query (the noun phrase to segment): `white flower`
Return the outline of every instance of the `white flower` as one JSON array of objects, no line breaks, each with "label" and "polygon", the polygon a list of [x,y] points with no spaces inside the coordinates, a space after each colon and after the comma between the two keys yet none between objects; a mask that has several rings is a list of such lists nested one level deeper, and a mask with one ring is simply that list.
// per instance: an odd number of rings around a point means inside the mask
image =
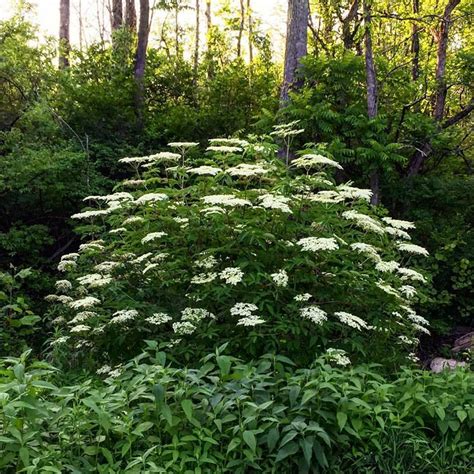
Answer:
[{"label": "white flower", "polygon": [[295,296],[294,299],[295,301],[300,302],[305,302],[312,298],[312,295],[308,293],[303,293],[305,294],[300,294]]},{"label": "white flower", "polygon": [[265,323],[265,320],[255,315],[251,315],[247,317],[244,317],[238,320],[237,325],[242,325],[247,327],[251,327]]},{"label": "white flower", "polygon": [[124,227],[118,227],[120,228],[113,229],[109,231],[110,234],[114,234],[121,233],[126,231],[128,230]]},{"label": "white flower", "polygon": [[195,324],[206,318],[215,319],[215,315],[203,308],[194,308],[188,307],[181,311],[182,317],[182,321],[191,322]]},{"label": "white flower", "polygon": [[109,365],[105,365],[96,370],[96,374],[99,375],[104,375],[109,373],[112,369]]},{"label": "white flower", "polygon": [[168,195],[161,193],[148,193],[143,195],[136,200],[135,201],[136,204],[142,204],[146,203],[164,201],[168,199]]},{"label": "white flower", "polygon": [[208,269],[212,268],[218,264],[218,260],[213,256],[209,255],[200,260],[196,261],[195,264],[198,268]]},{"label": "white flower", "polygon": [[234,316],[253,316],[252,313],[257,310],[258,310],[258,308],[255,304],[249,303],[236,303],[230,310],[231,315]]},{"label": "white flower", "polygon": [[398,241],[397,246],[400,251],[404,251],[409,253],[422,255],[425,256],[429,256],[429,252],[423,247],[417,245],[400,242],[399,243]]},{"label": "white flower", "polygon": [[52,343],[49,343],[53,346],[59,345],[63,344],[69,340],[71,338],[68,336],[62,336],[50,342]]},{"label": "white flower", "polygon": [[75,333],[86,332],[90,331],[90,326],[86,325],[79,325],[72,327],[70,330],[71,333]]},{"label": "white flower", "polygon": [[214,281],[217,277],[217,273],[209,272],[211,273],[201,273],[195,276],[191,279],[191,283],[196,284],[205,284]]},{"label": "white flower", "polygon": [[382,261],[377,262],[375,266],[376,270],[383,272],[393,273],[395,271],[400,267],[399,263],[395,261],[386,261],[380,260]]},{"label": "white flower", "polygon": [[150,263],[143,269],[142,273],[145,274],[154,269],[160,266],[159,265],[158,263]]},{"label": "white flower", "polygon": [[165,313],[154,313],[153,315],[145,319],[148,323],[155,325],[161,325],[166,323],[172,320],[170,316]]},{"label": "white flower", "polygon": [[202,209],[200,212],[204,214],[207,217],[214,215],[224,214],[226,210],[218,206],[210,206],[212,207],[207,207]]},{"label": "white flower", "polygon": [[306,154],[298,158],[294,159],[291,165],[300,168],[306,168],[306,169],[319,166],[326,165],[334,167],[339,169],[343,169],[341,165],[335,161],[321,155],[317,154]]},{"label": "white flower", "polygon": [[245,147],[249,145],[249,144],[246,140],[235,138],[212,138],[214,139],[209,139],[209,143],[213,144],[222,145],[236,146],[241,147]]},{"label": "white flower", "polygon": [[419,358],[416,354],[417,353],[412,352],[408,354],[407,358],[411,361],[415,363],[419,362],[420,359]]},{"label": "white flower", "polygon": [[143,217],[139,216],[131,216],[129,217],[123,221],[123,225],[138,223],[144,222],[145,220]]},{"label": "white flower", "polygon": [[381,219],[390,226],[395,228],[400,229],[406,230],[415,229],[415,224],[412,222],[401,220],[399,220],[393,219],[389,217],[385,217]]},{"label": "white flower", "polygon": [[205,204],[218,205],[233,207],[240,206],[251,206],[251,202],[245,199],[238,198],[232,194],[225,194],[223,195],[211,195],[203,197],[202,199]]},{"label": "white flower", "polygon": [[337,365],[344,366],[350,365],[351,363],[350,359],[346,356],[346,352],[344,350],[332,348],[328,348],[326,352],[326,356],[328,360],[333,362]]},{"label": "white flower", "polygon": [[187,321],[183,321],[181,322],[177,322],[173,323],[172,327],[174,332],[178,335],[187,335],[192,334],[195,330],[196,328],[191,322]]},{"label": "white flower", "polygon": [[172,148],[183,148],[183,149],[195,147],[199,145],[199,143],[197,142],[172,142],[167,144],[169,145],[168,146]]},{"label": "white flower", "polygon": [[277,286],[282,287],[286,287],[288,284],[289,278],[287,272],[284,270],[279,270],[279,271],[270,275],[271,278]]},{"label": "white flower", "polygon": [[417,293],[416,289],[412,286],[408,285],[404,285],[400,287],[399,290],[405,297],[410,299],[410,298],[414,297]]},{"label": "white flower", "polygon": [[229,168],[225,171],[230,175],[236,177],[248,177],[259,176],[265,174],[269,172],[269,170],[262,167],[258,165],[249,164],[245,163],[242,163],[234,167]]},{"label": "white flower", "polygon": [[101,263],[94,266],[94,269],[99,272],[103,272],[107,273],[111,272],[114,268],[118,267],[120,264],[119,262],[109,261],[105,261]]},{"label": "white flower", "polygon": [[395,237],[400,238],[402,238],[406,240],[411,240],[411,236],[405,231],[394,227],[385,227],[384,231],[388,234]]},{"label": "white flower", "polygon": [[189,173],[193,173],[199,175],[207,175],[214,176],[223,170],[221,168],[209,166],[200,166],[195,168],[191,168],[186,171]]},{"label": "white flower", "polygon": [[364,230],[371,231],[376,233],[381,234],[385,233],[385,229],[374,219],[367,215],[358,212],[353,210],[349,210],[342,213],[342,218],[349,220],[354,221],[356,225],[360,227]]},{"label": "white flower", "polygon": [[291,201],[291,199],[284,196],[271,194],[265,194],[259,197],[260,205],[265,208],[276,209],[286,213],[293,213],[287,203]]},{"label": "white flower", "polygon": [[145,183],[146,181],[147,180],[139,179],[127,179],[129,180],[125,180],[122,182],[122,186],[126,186],[135,187],[139,186]]},{"label": "white flower", "polygon": [[130,193],[126,192],[117,192],[112,194],[100,196],[101,195],[93,196],[89,196],[83,199],[83,201],[90,200],[103,201],[107,202],[114,201],[119,201],[126,200],[130,201],[133,200],[133,196]]},{"label": "white flower", "polygon": [[77,313],[75,317],[70,321],[69,320],[68,324],[73,324],[82,323],[87,320],[95,316],[97,316],[97,313],[90,311],[83,311],[78,313]]},{"label": "white flower", "polygon": [[83,298],[75,301],[71,302],[67,305],[73,309],[88,308],[92,307],[101,303],[101,301],[97,298],[91,296],[87,296]]},{"label": "white flower", "polygon": [[226,146],[222,145],[224,146],[208,146],[205,151],[211,151],[219,153],[238,153],[242,151],[242,147]]},{"label": "white flower", "polygon": [[322,250],[325,251],[331,251],[338,250],[339,246],[335,238],[325,238],[309,237],[307,238],[303,238],[298,241],[297,245],[301,246],[303,251],[309,251],[314,252]]},{"label": "white flower", "polygon": [[426,284],[426,280],[424,276],[420,273],[412,269],[400,267],[399,269],[398,267],[398,273],[402,275],[401,278],[402,281],[410,280],[415,281],[419,281]]},{"label": "white flower", "polygon": [[153,254],[152,252],[148,252],[132,260],[131,261],[130,263],[135,264],[139,264],[149,259]]},{"label": "white flower", "polygon": [[307,319],[316,324],[320,325],[327,320],[327,313],[319,307],[313,305],[311,306],[305,307],[300,310],[300,315],[305,319]]},{"label": "white flower", "polygon": [[238,283],[242,281],[244,273],[242,271],[239,267],[228,267],[219,273],[220,278],[224,280],[226,284],[235,285]]},{"label": "white flower", "polygon": [[340,321],[345,324],[349,326],[358,330],[365,329],[369,329],[369,327],[365,321],[358,317],[350,313],[346,312],[337,312],[333,314],[340,319]]},{"label": "white flower", "polygon": [[126,309],[124,310],[120,310],[114,313],[113,316],[110,321],[110,324],[120,324],[125,323],[136,318],[138,315],[138,311],[137,311],[133,309]]},{"label": "white flower", "polygon": [[68,291],[72,289],[72,285],[70,281],[68,280],[59,280],[55,282],[55,286],[57,290],[62,291]]},{"label": "white flower", "polygon": [[155,240],[165,236],[168,235],[166,232],[151,232],[153,233],[148,233],[141,241],[142,244],[144,244]]},{"label": "white flower", "polygon": [[139,165],[150,161],[150,157],[148,156],[143,156],[139,157],[125,157],[118,160],[119,163],[122,163],[135,165]]},{"label": "white flower", "polygon": [[106,209],[108,210],[92,210],[84,211],[80,213],[73,214],[71,217],[73,219],[88,219],[100,216],[104,216],[110,213],[110,210]]},{"label": "white flower", "polygon": [[70,254],[66,254],[61,257],[61,261],[67,260],[70,261],[74,261],[78,259],[80,255],[78,254],[80,253],[68,253]]},{"label": "white flower", "polygon": [[347,184],[343,184],[337,188],[341,196],[345,199],[362,199],[370,203],[371,198],[373,194],[370,189],[363,189],[351,186]]},{"label": "white flower", "polygon": [[81,277],[77,278],[77,281],[82,285],[87,286],[91,288],[95,288],[105,286],[112,282],[112,277],[103,275],[98,273],[88,274]]},{"label": "white flower", "polygon": [[377,287],[381,289],[383,291],[388,294],[396,297],[399,298],[400,296],[399,292],[394,288],[390,285],[386,283],[382,280],[379,280],[381,281],[375,283]]},{"label": "white flower", "polygon": [[98,241],[93,241],[82,244],[79,247],[79,252],[90,251],[99,251],[104,249],[103,241],[101,240],[96,240]]},{"label": "white flower", "polygon": [[344,197],[336,191],[330,190],[324,190],[314,194],[309,194],[300,197],[306,199],[313,202],[330,203],[338,203],[344,201]]},{"label": "white flower", "polygon": [[356,251],[357,253],[364,254],[369,257],[375,261],[380,261],[380,257],[378,253],[378,249],[375,247],[369,244],[357,242],[358,243],[354,243],[350,244],[350,248]]}]

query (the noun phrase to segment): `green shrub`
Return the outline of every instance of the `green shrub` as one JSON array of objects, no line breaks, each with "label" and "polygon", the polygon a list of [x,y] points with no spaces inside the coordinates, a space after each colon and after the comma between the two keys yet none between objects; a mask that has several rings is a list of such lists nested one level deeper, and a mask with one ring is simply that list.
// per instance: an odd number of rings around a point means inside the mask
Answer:
[{"label": "green shrub", "polygon": [[4,472],[255,472],[448,472],[467,473],[472,459],[472,433],[474,414],[471,373],[460,370],[439,375],[405,369],[394,381],[377,375],[377,365],[368,365],[347,369],[336,368],[327,356],[319,359],[308,369],[297,369],[287,357],[268,354],[248,364],[225,354],[224,347],[205,357],[196,369],[176,368],[167,363],[165,353],[154,350],[155,344],[150,343],[150,354],[143,354],[121,367],[103,367],[99,372],[107,374],[105,381],[86,379],[73,386],[61,386],[61,375],[44,363],[30,362],[25,354],[19,359],[8,358],[0,362],[0,469]]},{"label": "green shrub", "polygon": [[194,359],[219,343],[230,341],[237,353],[255,355],[276,350],[296,355],[303,344],[308,350],[300,356],[302,365],[331,346],[349,351],[358,360],[377,360],[394,363],[416,345],[416,332],[428,332],[424,326],[429,323],[410,308],[410,301],[417,299],[415,285],[426,278],[407,266],[426,253],[425,249],[406,242],[413,223],[382,217],[386,211],[369,207],[370,191],[352,187],[348,184],[338,186],[322,168],[341,167],[337,162],[309,150],[288,169],[275,155],[275,146],[271,142],[219,139],[202,154],[196,144],[175,145],[179,153],[161,152],[155,155],[120,160],[136,169],[134,179],[125,181],[115,194],[85,198],[93,207],[72,217],[84,223],[78,228],[86,238],[78,253],[63,255],[58,268],[71,279],[57,281],[58,294],[48,297],[58,303],[52,310],[59,337],[53,343],[59,349],[63,344],[69,359],[74,355],[114,361],[139,351],[144,339],[152,337],[169,342]]}]

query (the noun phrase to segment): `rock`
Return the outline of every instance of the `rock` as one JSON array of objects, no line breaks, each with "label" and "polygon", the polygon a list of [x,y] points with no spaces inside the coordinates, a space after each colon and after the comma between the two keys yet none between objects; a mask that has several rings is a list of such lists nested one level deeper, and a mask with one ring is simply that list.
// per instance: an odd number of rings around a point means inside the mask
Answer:
[{"label": "rock", "polygon": [[455,340],[453,349],[453,352],[456,352],[472,350],[474,349],[474,332],[470,332],[459,338]]},{"label": "rock", "polygon": [[440,373],[446,369],[452,370],[458,367],[466,367],[466,363],[458,361],[454,359],[447,359],[440,357],[436,357],[431,361],[430,366],[431,371],[435,373]]}]

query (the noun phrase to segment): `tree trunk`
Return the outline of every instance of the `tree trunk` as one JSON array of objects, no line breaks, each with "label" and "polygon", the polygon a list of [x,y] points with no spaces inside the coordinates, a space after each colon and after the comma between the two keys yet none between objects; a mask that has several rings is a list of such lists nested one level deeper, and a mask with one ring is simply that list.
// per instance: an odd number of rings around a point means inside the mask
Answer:
[{"label": "tree trunk", "polygon": [[135,1],[133,0],[126,0],[125,7],[125,24],[129,30],[133,33],[137,32],[136,31],[136,25],[137,21],[135,5]]},{"label": "tree trunk", "polygon": [[206,3],[206,9],[205,13],[206,21],[206,32],[208,35],[210,31],[212,26],[211,6],[211,0],[207,0]]},{"label": "tree trunk", "polygon": [[281,88],[280,99],[281,106],[283,106],[288,102],[290,89],[295,89],[301,86],[301,81],[296,80],[297,69],[299,68],[301,59],[307,54],[307,35],[309,15],[309,7],[308,0],[288,0],[287,27],[285,55],[283,83]]},{"label": "tree trunk", "polygon": [[111,19],[111,27],[112,33],[121,27],[123,22],[123,17],[122,13],[123,9],[122,4],[122,0],[112,0]]},{"label": "tree trunk", "polygon": [[179,5],[178,1],[176,1],[175,6],[175,50],[176,57],[177,59],[180,55],[180,48],[179,27]]},{"label": "tree trunk", "polygon": [[245,9],[244,0],[240,0],[240,21],[238,33],[237,44],[237,57],[241,57],[241,48],[243,32],[245,24]]},{"label": "tree trunk", "polygon": [[60,14],[59,37],[59,68],[63,69],[69,66],[70,38],[69,26],[70,24],[70,0],[60,0]]},{"label": "tree trunk", "polygon": [[451,15],[453,10],[460,2],[460,0],[450,0],[446,7],[438,29],[435,33],[435,37],[438,43],[437,54],[436,74],[435,75],[437,87],[435,98],[435,102],[433,111],[433,115],[436,121],[441,121],[444,115],[447,90],[445,76],[449,29],[451,22]]},{"label": "tree trunk", "polygon": [[140,0],[140,10],[138,36],[137,48],[135,58],[134,73],[134,77],[136,84],[136,90],[135,103],[138,127],[142,129],[143,123],[144,84],[144,76],[146,61],[146,56],[149,32],[149,23],[150,11],[149,0]]},{"label": "tree trunk", "polygon": [[353,32],[351,29],[351,23],[357,18],[359,5],[359,0],[354,0],[349,11],[346,16],[342,20],[342,30],[344,49],[347,50],[351,50],[354,46],[354,37],[356,32],[358,28],[358,23],[355,28]]},{"label": "tree trunk", "polygon": [[[435,73],[436,85],[436,90],[434,98],[433,113],[433,117],[438,124],[439,129],[446,128],[457,122],[457,120],[445,126],[441,123],[444,117],[447,92],[447,86],[445,77],[449,30],[451,22],[451,15],[456,6],[460,3],[460,0],[449,0],[441,18],[438,28],[434,33],[435,39],[438,43],[436,69]],[[407,176],[414,176],[418,174],[432,151],[431,139],[429,137],[424,144],[416,150],[411,159],[407,172]],[[459,120],[465,116],[464,114]]]},{"label": "tree trunk", "polygon": [[248,39],[249,55],[249,59],[250,65],[252,64],[253,60],[253,20],[251,8],[251,0],[247,0],[247,5],[248,27]]},{"label": "tree trunk", "polygon": [[[414,22],[412,28],[412,38],[411,51],[413,55],[412,62],[412,77],[413,81],[417,80],[420,74],[419,67],[419,57],[420,47],[419,32],[419,28],[416,22]],[[417,17],[419,13],[420,9],[419,4],[419,0],[413,0],[413,12],[415,17]]]},{"label": "tree trunk", "polygon": [[195,0],[195,37],[194,60],[194,80],[197,81],[198,70],[199,62],[199,53],[200,31],[200,0]]},{"label": "tree trunk", "polygon": [[[378,93],[376,73],[373,54],[371,30],[371,6],[368,2],[371,0],[364,0],[364,19],[365,35],[364,39],[365,43],[365,65],[366,77],[367,99],[367,106],[368,118],[371,120],[377,118],[378,98]],[[380,202],[380,192],[379,173],[377,167],[371,175],[370,182],[371,189],[373,194],[371,200],[371,204],[378,205]]]}]

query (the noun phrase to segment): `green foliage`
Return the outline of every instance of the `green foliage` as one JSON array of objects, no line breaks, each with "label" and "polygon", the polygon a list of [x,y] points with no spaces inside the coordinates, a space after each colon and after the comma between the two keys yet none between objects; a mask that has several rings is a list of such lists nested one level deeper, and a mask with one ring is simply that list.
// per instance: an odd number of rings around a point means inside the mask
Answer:
[{"label": "green foliage", "polygon": [[30,310],[28,298],[24,293],[23,285],[25,280],[31,277],[34,273],[29,269],[25,269],[18,271],[12,267],[9,273],[4,272],[0,272],[0,356],[16,355],[23,351],[26,347],[25,339],[34,333],[35,326],[41,319]]},{"label": "green foliage", "polygon": [[474,425],[474,400],[471,392],[472,374],[460,370],[442,375],[434,375],[405,369],[392,381],[377,375],[377,366],[366,365],[351,369],[336,369],[324,359],[319,359],[308,369],[296,369],[290,359],[270,353],[248,364],[226,354],[222,347],[216,353],[206,356],[196,369],[175,368],[167,362],[165,353],[153,350],[116,369],[104,368],[105,381],[83,378],[73,386],[63,384],[60,373],[43,363],[30,362],[26,353],[18,359],[8,358],[0,362],[0,466],[3,472],[61,472],[65,470],[97,472],[246,472],[250,471],[276,472],[448,472],[469,473],[472,456],[472,429]]}]

